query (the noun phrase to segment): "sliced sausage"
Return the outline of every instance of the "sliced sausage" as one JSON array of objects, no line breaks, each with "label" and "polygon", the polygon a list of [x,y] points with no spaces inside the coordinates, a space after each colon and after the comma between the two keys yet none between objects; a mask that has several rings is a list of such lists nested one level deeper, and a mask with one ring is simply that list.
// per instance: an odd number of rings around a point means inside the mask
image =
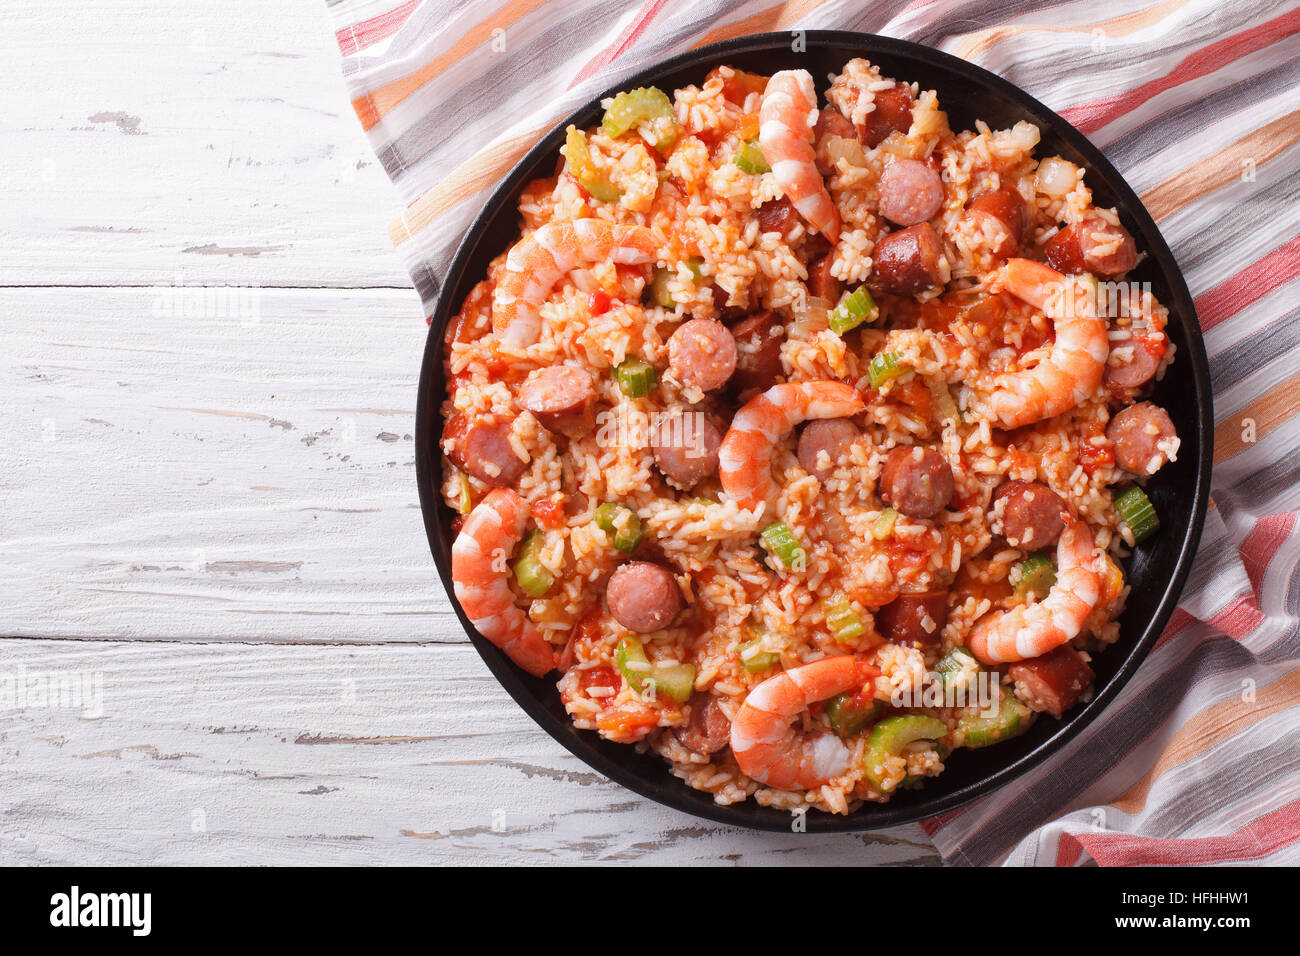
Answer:
[{"label": "sliced sausage", "polygon": [[651,445],[656,465],[664,476],[680,488],[688,489],[705,478],[718,473],[719,448],[723,439],[723,432],[704,412],[681,410],[659,418],[651,436]]},{"label": "sliced sausage", "polygon": [[827,256],[833,249],[833,245],[820,233],[815,232],[810,234],[805,234],[804,242],[798,252],[798,259],[808,267],[814,262]]},{"label": "sliced sausage", "polygon": [[1094,679],[1094,673],[1081,654],[1068,645],[1062,645],[1047,654],[1011,665],[1007,672],[1014,682],[1014,689],[1017,697],[1035,711],[1046,712],[1058,717],[1075,704]]},{"label": "sliced sausage", "polygon": [[814,129],[814,139],[818,170],[825,176],[833,172],[835,168],[823,159],[825,141],[830,138],[857,139],[857,132],[855,126],[837,110],[829,106],[820,110]]},{"label": "sliced sausage", "polygon": [[879,186],[879,212],[883,217],[900,226],[911,226],[931,219],[940,211],[944,202],[944,187],[939,173],[927,163],[910,159],[898,159],[888,165],[882,174]]},{"label": "sliced sausage", "polygon": [[698,691],[693,693],[690,699],[691,714],[687,724],[676,732],[681,745],[696,753],[708,756],[726,747],[729,743],[731,726],[730,721],[717,703],[717,699],[711,693]]},{"label": "sliced sausage", "polygon": [[992,506],[995,521],[1000,518],[1003,535],[1012,546],[1030,550],[1045,548],[1055,543],[1064,527],[1062,512],[1069,511],[1062,498],[1046,485],[1038,482],[1014,480],[1005,482],[993,493]]},{"label": "sliced sausage", "polygon": [[519,391],[519,403],[534,415],[547,430],[571,437],[576,437],[590,432],[595,426],[595,388],[589,372],[570,366],[552,366],[542,370],[523,384]]},{"label": "sliced sausage", "polygon": [[1137,250],[1133,238],[1124,227],[1111,224],[1103,219],[1091,219],[1064,227],[1047,242],[1045,250],[1049,263],[1060,272],[1073,274],[1085,271],[1101,277],[1113,277],[1131,270],[1137,262]]},{"label": "sliced sausage", "polygon": [[900,446],[892,450],[887,457],[880,476],[880,494],[883,499],[901,513],[916,518],[931,518],[951,502],[954,489],[954,480],[951,467],[938,451],[920,446]]},{"label": "sliced sausage", "polygon": [[1083,264],[1094,274],[1107,277],[1117,276],[1129,271],[1137,264],[1138,256],[1135,240],[1123,226],[1110,224],[1102,219],[1094,223],[1088,223],[1080,242]]},{"label": "sliced sausage", "polygon": [[1083,272],[1086,268],[1083,263],[1081,247],[1082,224],[1072,224],[1062,228],[1047,241],[1044,250],[1049,264],[1062,273],[1071,274]]},{"label": "sliced sausage", "polygon": [[736,368],[731,380],[731,387],[738,392],[754,389],[765,390],[775,383],[783,373],[781,358],[781,349],[784,338],[784,326],[777,313],[771,310],[763,310],[747,317],[731,329],[738,351]]},{"label": "sliced sausage", "polygon": [[1004,258],[1015,256],[1018,252],[1024,224],[1024,204],[1019,192],[1007,187],[1002,187],[996,190],[985,191],[968,203],[966,215],[970,218],[996,224],[1004,234],[1004,239],[992,250],[997,257]]},{"label": "sliced sausage", "polygon": [[511,429],[509,423],[473,422],[462,416],[455,416],[444,433],[444,450],[462,470],[493,487],[510,487],[516,484],[528,465],[516,455],[509,439]]},{"label": "sliced sausage", "polygon": [[737,351],[735,339],[725,326],[718,321],[707,319],[692,319],[679,326],[669,339],[669,364],[677,379],[685,385],[694,385],[705,391],[710,391],[724,386],[736,369]]},{"label": "sliced sausage", "polygon": [[940,641],[942,629],[946,623],[948,591],[932,590],[919,593],[903,594],[877,611],[875,617],[877,630],[889,642],[904,645],[936,646]]},{"label": "sliced sausage", "polygon": [[1129,338],[1112,341],[1105,372],[1105,381],[1108,386],[1121,390],[1140,388],[1155,377],[1166,350],[1162,343],[1158,348],[1151,348],[1144,339],[1133,336],[1130,332]]},{"label": "sliced sausage", "polygon": [[683,608],[683,600],[680,590],[672,573],[660,565],[643,561],[631,561],[619,566],[611,576],[606,587],[606,600],[610,613],[621,626],[638,633],[648,633],[666,628]]},{"label": "sliced sausage", "polygon": [[841,280],[831,274],[831,270],[833,263],[833,256],[828,255],[814,262],[808,269],[808,288],[813,296],[826,300],[833,305],[837,303],[843,291],[843,284]]},{"label": "sliced sausage", "polygon": [[590,499],[585,493],[578,489],[574,489],[566,494],[563,500],[563,511],[566,516],[571,517],[586,514],[590,506]]},{"label": "sliced sausage", "polygon": [[[803,428],[798,440],[797,457],[804,470],[822,481],[826,480],[846,453],[850,445],[861,436],[861,429],[848,418],[813,420]],[[826,465],[821,464],[823,451],[826,456]]]},{"label": "sliced sausage", "polygon": [[907,133],[912,123],[913,99],[909,85],[897,82],[894,87],[874,92],[874,108],[857,127],[859,139],[869,148],[875,148],[893,132]]},{"label": "sliced sausage", "polygon": [[760,226],[762,232],[776,232],[781,234],[784,238],[788,238],[796,226],[801,225],[802,219],[789,198],[782,197],[765,203],[757,210],[757,215]]},{"label": "sliced sausage", "polygon": [[1124,409],[1111,418],[1105,433],[1112,443],[1116,464],[1134,475],[1147,476],[1153,474],[1169,461],[1169,452],[1176,451],[1177,434],[1172,421],[1165,410],[1150,402],[1142,402]]},{"label": "sliced sausage", "polygon": [[711,291],[714,307],[718,314],[719,319],[725,322],[735,321],[745,316],[748,311],[745,307],[728,305],[729,293],[716,283],[711,286]]},{"label": "sliced sausage", "polygon": [[834,137],[846,139],[857,139],[857,131],[854,125],[838,110],[831,106],[827,106],[819,111],[814,128],[814,139],[818,144],[826,137]]},{"label": "sliced sausage", "polygon": [[942,283],[939,263],[940,243],[938,235],[929,223],[921,223],[883,236],[875,245],[873,272],[877,288],[884,292],[897,295],[913,295],[933,289]]}]

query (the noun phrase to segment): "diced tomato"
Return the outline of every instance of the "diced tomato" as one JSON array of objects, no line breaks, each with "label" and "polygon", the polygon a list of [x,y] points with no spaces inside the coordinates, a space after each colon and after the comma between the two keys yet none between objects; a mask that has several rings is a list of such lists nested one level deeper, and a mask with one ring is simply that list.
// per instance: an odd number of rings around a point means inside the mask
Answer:
[{"label": "diced tomato", "polygon": [[969,323],[985,325],[990,331],[999,331],[1006,316],[1007,306],[1002,298],[995,296],[983,296],[963,309],[964,317]]},{"label": "diced tomato", "polygon": [[[723,80],[723,94],[725,99],[738,106],[743,106],[745,100],[750,93],[763,93],[769,79],[765,76],[738,70],[733,70],[732,75]],[[706,79],[706,83],[718,75],[719,71],[715,68]]]},{"label": "diced tomato", "polygon": [[547,530],[556,530],[564,526],[565,520],[563,504],[552,498],[547,498],[534,503],[531,508],[531,514],[540,526]]},{"label": "diced tomato", "polygon": [[1100,447],[1085,441],[1080,444],[1078,459],[1081,466],[1088,475],[1092,475],[1102,467],[1113,464],[1114,458],[1112,450],[1105,447]]},{"label": "diced tomato", "polygon": [[490,380],[495,381],[500,380],[508,376],[508,373],[517,370],[517,364],[510,361],[498,355],[494,355],[485,360],[485,367]]},{"label": "diced tomato", "polygon": [[617,264],[616,271],[618,286],[626,300],[632,301],[639,295],[641,290],[649,279],[651,271],[651,266],[642,266]]},{"label": "diced tomato", "polygon": [[1168,350],[1168,344],[1165,338],[1156,339],[1139,333],[1135,337],[1136,341],[1156,360],[1162,360]]},{"label": "diced tomato", "polygon": [[931,299],[919,305],[919,324],[921,328],[934,331],[940,331],[948,329],[961,310],[955,306],[939,299]]},{"label": "diced tomato", "polygon": [[987,583],[970,572],[971,565],[963,564],[955,579],[950,592],[955,602],[954,606],[958,606],[968,597],[978,600],[987,599],[995,605],[1001,602],[1012,593],[1012,586],[1005,576]]},{"label": "diced tomato", "polygon": [[[873,709],[875,700],[874,689],[874,680],[849,697],[842,706],[845,711],[869,711]],[[809,710],[814,719],[820,719],[829,701],[820,701],[810,705]]]},{"label": "diced tomato", "polygon": [[599,640],[601,611],[600,606],[592,607],[575,625],[574,630],[575,636],[589,647]]},{"label": "diced tomato", "polygon": [[[977,339],[977,347],[984,351],[998,347],[1002,342],[1008,309],[1008,305],[1003,296],[989,295],[983,293],[957,292],[944,297],[951,311],[947,314],[949,327],[959,320],[973,332]],[[928,327],[937,328],[943,313],[938,311],[933,302],[927,304],[932,311]]]},{"label": "diced tomato", "polygon": [[441,443],[444,448],[451,443],[461,443],[470,430],[470,422],[467,416],[459,412],[454,412],[446,421],[443,431]]},{"label": "diced tomato", "polygon": [[917,377],[901,384],[896,384],[891,393],[892,398],[915,409],[925,418],[932,418],[933,408],[933,397],[927,385]]},{"label": "diced tomato", "polygon": [[745,113],[736,129],[737,136],[743,141],[747,142],[756,138],[759,134],[760,126],[759,117],[757,113]]},{"label": "diced tomato", "polygon": [[1054,327],[1049,324],[1046,328],[1041,329],[1032,325],[1026,327],[1022,333],[1020,343],[1017,349],[1018,356],[1022,356],[1054,341],[1055,337]]},{"label": "diced tomato", "polygon": [[612,666],[602,665],[580,671],[578,675],[578,683],[585,695],[591,688],[604,687],[613,688],[616,692],[622,685],[622,678]]},{"label": "diced tomato", "polygon": [[891,568],[896,576],[903,571],[922,567],[927,564],[931,553],[931,549],[917,547],[907,539],[891,538],[884,546],[889,558]]},{"label": "diced tomato", "polygon": [[871,709],[874,705],[875,696],[874,691],[874,682],[871,682],[858,691],[851,697],[847,703],[848,709],[852,711],[866,711]]},{"label": "diced tomato", "polygon": [[[698,131],[694,130],[690,131],[689,135],[703,143],[708,150],[711,157],[722,136],[722,131],[709,127]],[[678,139],[674,144],[674,148],[682,142],[683,137]]]},{"label": "diced tomato", "polygon": [[590,294],[590,311],[592,316],[597,316],[602,315],[608,312],[614,300],[610,294],[603,289],[598,288]]},{"label": "diced tomato", "polygon": [[658,712],[647,704],[639,700],[624,700],[603,710],[599,715],[596,722],[598,731],[607,738],[616,742],[631,743],[641,740],[657,725],[659,718]]},{"label": "diced tomato", "polygon": [[891,586],[880,587],[874,586],[850,586],[846,585],[843,589],[850,598],[868,608],[878,608],[889,604],[897,598],[899,593],[897,587]]},{"label": "diced tomato", "polygon": [[1033,425],[1018,429],[1002,432],[1006,440],[1007,454],[1007,461],[1012,471],[1036,471],[1041,463],[1041,455],[1023,450],[1014,446],[1019,442],[1026,442],[1032,439],[1034,434]]},{"label": "diced tomato", "polygon": [[[570,637],[562,652],[557,666],[562,671],[567,671],[579,658],[586,659],[590,656],[592,649],[600,638],[600,626],[601,608],[597,605],[584,614],[570,631]],[[614,677],[615,683],[609,686],[618,686],[616,673]]]}]

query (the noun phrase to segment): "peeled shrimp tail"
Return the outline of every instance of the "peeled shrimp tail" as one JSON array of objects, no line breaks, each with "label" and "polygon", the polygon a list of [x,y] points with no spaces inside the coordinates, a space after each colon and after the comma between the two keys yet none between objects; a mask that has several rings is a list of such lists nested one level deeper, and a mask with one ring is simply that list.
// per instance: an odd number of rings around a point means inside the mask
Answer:
[{"label": "peeled shrimp tail", "polygon": [[1044,600],[1003,612],[995,612],[976,622],[967,645],[978,660],[989,665],[1038,657],[1070,641],[1080,633],[1086,620],[1097,607],[1101,597],[1101,578],[1092,533],[1084,522],[1073,516],[1063,515],[1066,525],[1057,543],[1057,580]]},{"label": "peeled shrimp tail", "polygon": [[511,248],[493,294],[492,317],[494,330],[506,345],[519,348],[531,345],[540,337],[542,318],[539,310],[561,278],[575,268],[611,261],[617,264],[637,265],[655,261],[658,245],[653,234],[647,227],[612,224],[605,220],[588,218],[571,221],[552,222],[542,226]]},{"label": "peeled shrimp tail", "polygon": [[468,515],[451,549],[454,592],[465,614],[482,636],[504,651],[514,662],[529,673],[540,678],[555,667],[556,653],[537,627],[517,605],[507,579],[509,558],[522,535],[528,519],[528,507],[519,495],[509,489],[497,489],[490,492]]},{"label": "peeled shrimp tail", "polygon": [[860,394],[851,386],[835,380],[820,381],[778,384],[746,403],[736,414],[719,450],[719,475],[723,488],[742,508],[753,510],[766,501],[774,486],[771,470],[775,442],[804,420],[849,417],[866,407]]},{"label": "peeled shrimp tail", "polygon": [[877,668],[850,654],[822,659],[795,667],[767,679],[751,690],[732,721],[730,741],[738,766],[748,776],[773,788],[785,790],[813,790],[846,772],[851,768],[852,752],[838,737],[829,733],[802,736],[792,726],[801,713],[814,703],[846,691],[859,689],[881,673]]},{"label": "peeled shrimp tail", "polygon": [[1066,412],[1095,392],[1100,385],[1109,351],[1106,322],[1096,308],[1095,289],[1079,277],[1067,277],[1045,265],[1028,259],[1010,259],[998,275],[1005,290],[1040,310],[1054,322],[1055,339],[1048,356],[1031,369],[998,376],[993,390],[985,399],[986,410],[1003,428],[1015,428]]},{"label": "peeled shrimp tail", "polygon": [[776,72],[769,80],[761,103],[759,141],[761,150],[782,190],[808,224],[834,244],[839,238],[840,222],[838,211],[816,166],[813,144],[815,123],[817,119],[816,94],[812,77],[805,69]]}]

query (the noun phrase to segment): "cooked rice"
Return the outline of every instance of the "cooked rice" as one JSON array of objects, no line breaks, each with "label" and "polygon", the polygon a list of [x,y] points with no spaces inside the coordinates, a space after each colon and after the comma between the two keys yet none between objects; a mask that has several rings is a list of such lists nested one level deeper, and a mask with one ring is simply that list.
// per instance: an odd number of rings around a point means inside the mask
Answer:
[{"label": "cooked rice", "polygon": [[[602,608],[604,581],[625,558],[591,520],[597,504],[615,501],[637,512],[650,549],[679,576],[690,609],[671,627],[642,637],[650,662],[686,662],[696,667],[695,688],[733,718],[752,688],[776,671],[750,673],[743,660],[759,653],[776,655],[783,669],[845,651],[869,656],[882,671],[875,690],[880,701],[911,688],[948,650],[963,646],[979,617],[1027,602],[1007,581],[1023,552],[1001,539],[1001,511],[988,505],[994,488],[1008,479],[1044,482],[1092,528],[1098,546],[1120,562],[1134,543],[1112,505],[1112,486],[1124,480],[1104,434],[1116,396],[1101,388],[1064,414],[1012,432],[1000,430],[978,409],[994,375],[1040,360],[1053,340],[1050,320],[1017,300],[987,291],[1003,233],[987,220],[963,215],[970,200],[988,189],[1012,188],[1029,210],[1020,255],[1037,260],[1063,224],[1119,221],[1114,210],[1095,208],[1082,170],[1059,157],[1035,158],[1040,131],[1024,121],[1008,129],[951,130],[934,92],[916,89],[911,128],[868,150],[855,140],[830,140],[827,185],[844,224],[830,271],[851,289],[871,277],[876,243],[890,229],[877,213],[881,173],[890,158],[935,159],[942,174],[945,203],[931,221],[941,236],[945,288],[914,300],[882,299],[882,321],[842,338],[826,328],[829,304],[808,292],[808,252],[817,241],[803,225],[787,237],[760,229],[757,210],[784,195],[773,174],[749,175],[733,162],[758,93],[737,101],[726,94],[734,72],[724,67],[672,96],[682,136],[665,161],[648,144],[661,130],[646,129],[613,138],[600,127],[586,132],[594,162],[623,193],[616,202],[594,202],[567,172],[531,183],[520,199],[521,237],[549,222],[590,217],[649,227],[663,241],[659,261],[676,307],[642,305],[650,268],[594,263],[561,279],[542,306],[542,337],[527,348],[507,349],[491,333],[491,293],[505,262],[498,257],[455,321],[445,362],[451,387],[444,415],[512,421],[509,443],[528,466],[515,488],[530,504],[551,500],[567,506],[562,523],[547,530],[540,559],[558,583],[545,598],[530,600],[517,591],[518,603],[572,662],[557,684],[574,726],[657,751],[684,782],[727,804],[750,798],[771,807],[844,813],[888,798],[898,783],[939,775],[944,765],[932,742],[919,742],[888,762],[882,791],[861,770],[866,736],[851,739],[855,770],[808,792],[774,791],[743,775],[728,747],[708,757],[683,746],[678,729],[689,721],[693,704],[654,700],[654,727],[641,735],[620,732],[617,715],[646,705],[613,664],[614,647],[624,632]],[[668,370],[668,337],[685,318],[717,318],[722,305],[750,311],[776,309],[785,325],[782,367],[788,381],[835,379],[864,384],[872,355],[891,350],[914,371],[870,393],[864,434],[820,481],[802,470],[793,433],[778,441],[771,464],[780,489],[773,509],[757,517],[724,498],[715,476],[685,492],[666,483],[656,468],[643,424],[658,413],[699,408],[727,419],[736,403],[680,382]],[[931,520],[898,516],[889,537],[872,534],[885,509],[876,486],[889,450],[914,443],[937,449],[954,469],[953,505]],[[559,440],[514,401],[518,384],[539,368],[568,363],[593,372],[601,425],[587,434]],[[949,592],[947,622],[925,618],[932,640],[917,648],[885,643],[870,613],[898,594],[934,589]],[[864,60],[853,60],[833,82],[829,100],[855,124],[875,110],[875,96],[896,84]],[[1112,301],[1113,362],[1132,358],[1131,325],[1140,318],[1159,336],[1166,313],[1149,293]],[[807,552],[807,567],[798,573],[770,570],[754,546],[758,529],[776,520],[796,530]],[[1115,641],[1127,586],[1109,592],[1073,645],[1097,651]],[[866,632],[850,644],[838,643],[827,628],[822,598],[832,590],[854,595]],[[631,355],[657,367],[660,384],[647,399],[626,397],[608,371]],[[453,465],[444,460],[443,497],[455,510],[466,486],[476,502],[490,487]],[[937,422],[929,384],[946,382],[962,415]],[[912,709],[956,726],[959,708]],[[615,306],[593,315],[592,293],[615,291]],[[796,727],[825,729],[817,706]],[[1171,461],[1178,450],[1176,437],[1160,447]]]}]

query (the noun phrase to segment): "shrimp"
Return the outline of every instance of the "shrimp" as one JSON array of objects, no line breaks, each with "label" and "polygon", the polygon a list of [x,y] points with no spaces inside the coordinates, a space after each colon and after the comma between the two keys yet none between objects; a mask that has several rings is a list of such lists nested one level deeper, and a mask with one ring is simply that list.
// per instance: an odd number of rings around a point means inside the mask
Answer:
[{"label": "shrimp", "polygon": [[815,163],[813,128],[817,118],[816,95],[811,74],[805,70],[788,70],[775,73],[768,82],[761,102],[759,140],[761,150],[782,190],[808,224],[832,243],[839,241],[840,217]]},{"label": "shrimp", "polygon": [[1109,353],[1106,321],[1097,311],[1094,288],[1078,276],[1067,277],[1040,262],[1012,257],[998,274],[1002,287],[1021,300],[1043,311],[1055,324],[1055,340],[1048,356],[1031,369],[998,375],[994,389],[985,399],[986,411],[1005,428],[1015,428],[1058,415],[1076,406],[1099,387]]},{"label": "shrimp", "polygon": [[797,666],[767,679],[751,690],[732,721],[729,743],[741,771],[758,782],[779,790],[811,790],[848,771],[852,761],[852,751],[835,735],[827,733],[803,737],[791,725],[813,703],[847,691],[861,688],[881,673],[877,668],[852,655],[840,655]]},{"label": "shrimp", "polygon": [[588,218],[547,223],[512,247],[507,256],[504,269],[493,293],[492,313],[493,327],[506,345],[525,348],[538,340],[541,329],[540,307],[563,276],[575,268],[610,261],[617,264],[636,265],[656,261],[658,244],[651,230],[642,226],[614,224],[602,219]]},{"label": "shrimp", "polygon": [[988,615],[977,622],[970,635],[968,647],[981,662],[990,665],[1038,657],[1066,643],[1079,634],[1086,620],[1097,607],[1101,598],[1102,581],[1092,534],[1086,523],[1074,516],[1063,515],[1066,525],[1057,544],[1057,580],[1043,601]]},{"label": "shrimp", "polygon": [[556,666],[555,649],[546,641],[537,627],[517,605],[506,578],[506,562],[523,533],[529,514],[528,506],[518,494],[508,489],[494,489],[469,514],[451,549],[454,591],[463,611],[482,636],[504,651],[509,658],[532,675],[541,677]]},{"label": "shrimp", "polygon": [[744,508],[752,510],[766,501],[773,487],[771,468],[774,446],[781,436],[804,420],[849,417],[866,407],[856,388],[838,381],[818,381],[778,384],[746,403],[736,414],[719,450],[719,476],[724,490]]}]

